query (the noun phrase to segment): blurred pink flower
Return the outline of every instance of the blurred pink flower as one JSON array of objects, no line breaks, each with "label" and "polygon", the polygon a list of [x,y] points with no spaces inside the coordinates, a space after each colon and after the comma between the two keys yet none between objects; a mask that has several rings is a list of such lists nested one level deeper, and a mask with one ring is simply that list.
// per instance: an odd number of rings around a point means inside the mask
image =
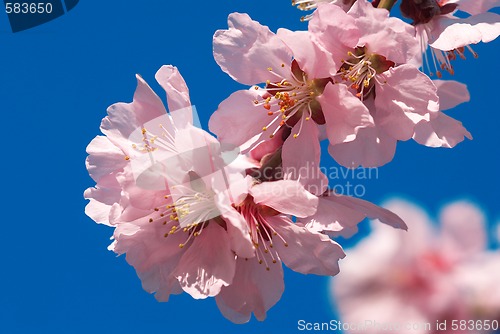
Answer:
[{"label": "blurred pink flower", "polygon": [[176,68],[171,66],[163,66],[155,76],[167,93],[170,114],[167,114],[162,102],[141,77],[137,77],[138,83],[133,103],[116,103],[108,109],[108,116],[102,120],[101,129],[106,136],[98,136],[88,146],[87,168],[97,185],[85,191],[85,198],[90,200],[85,212],[97,222],[115,227],[114,241],[109,248],[119,254],[126,254],[126,259],[136,270],[145,290],[151,293],[160,301],[167,301],[170,295],[185,291],[195,298],[204,298],[217,295],[223,286],[231,284],[235,273],[236,263],[235,254],[250,258],[254,253],[247,226],[231,204],[245,199],[248,184],[244,175],[244,168],[238,168],[223,160],[219,142],[207,133],[192,125],[192,112],[186,85]]},{"label": "blurred pink flower", "polygon": [[[396,323],[404,325],[397,333],[461,333],[461,330],[452,330],[453,319],[457,324],[461,320],[498,320],[500,316],[500,251],[487,250],[487,238],[484,214],[475,205],[464,201],[452,203],[443,209],[440,216],[440,232],[436,230],[426,213],[413,204],[400,200],[392,200],[384,206],[401,216],[409,226],[409,232],[403,233],[374,223],[372,233],[353,248],[346,252],[350,260],[343,265],[341,274],[331,280],[332,299],[338,307],[342,322],[355,323],[369,321],[385,324]],[[425,324],[430,323],[431,328],[406,329],[406,324]],[[447,321],[447,331],[436,331],[436,321]],[[386,333],[382,328],[369,328],[369,333]]]}]

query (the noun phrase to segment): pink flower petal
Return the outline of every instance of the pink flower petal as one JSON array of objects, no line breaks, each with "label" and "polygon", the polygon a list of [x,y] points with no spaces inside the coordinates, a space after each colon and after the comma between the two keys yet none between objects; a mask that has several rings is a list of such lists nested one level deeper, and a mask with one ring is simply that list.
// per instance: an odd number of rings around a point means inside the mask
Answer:
[{"label": "pink flower petal", "polygon": [[269,133],[273,132],[280,123],[276,122],[263,133],[263,127],[267,126],[271,120],[267,110],[260,106],[254,104],[254,101],[260,98],[259,92],[253,89],[249,90],[241,90],[234,93],[221,103],[219,107],[211,117],[209,121],[209,127],[210,131],[216,134],[221,142],[240,146],[246,143],[247,141],[252,140],[251,147],[261,142],[264,138],[269,139]]},{"label": "pink flower petal", "polygon": [[215,223],[211,222],[202,231],[199,236],[195,238],[193,242],[186,251],[179,262],[179,264],[172,274],[173,276],[177,277],[182,288],[194,298],[199,299],[217,295],[223,286],[227,286],[232,283],[235,271],[235,256],[231,249],[229,238],[223,228]]},{"label": "pink flower petal", "polygon": [[459,5],[458,10],[467,12],[468,13],[472,15],[474,15],[486,12],[490,9],[492,8],[499,7],[500,5],[500,1],[496,0],[459,0],[458,3]]},{"label": "pink flower petal", "polygon": [[407,230],[408,228],[404,221],[396,214],[391,211],[378,206],[368,201],[363,200],[359,198],[335,194],[328,197],[336,203],[361,213],[366,217],[372,219],[377,219],[381,222],[388,225],[393,227],[399,229]]},{"label": "pink flower petal", "polygon": [[456,49],[471,44],[475,44],[481,42],[488,42],[497,38],[500,33],[500,28],[499,15],[492,13],[484,13],[463,19],[452,17],[440,17],[431,21],[432,25],[431,37],[429,43],[431,47],[445,51]]},{"label": "pink flower petal", "polygon": [[112,225],[110,218],[110,213],[112,205],[120,201],[121,195],[121,189],[115,175],[110,174],[101,178],[98,184],[93,188],[86,189],[84,193],[84,198],[90,200],[85,209],[85,213],[97,223],[104,224],[110,226]]},{"label": "pink flower petal", "polygon": [[298,217],[306,217],[315,213],[318,202],[318,198],[307,191],[304,188],[298,181],[288,180],[281,180],[279,181],[265,182],[255,185],[250,189],[250,193],[254,198],[254,202],[257,204],[261,204],[272,208],[281,213],[288,214]]},{"label": "pink flower petal", "polygon": [[169,111],[172,116],[177,127],[183,127],[189,124],[193,124],[193,118],[188,88],[183,78],[176,67],[169,65],[164,65],[156,73],[155,78],[165,91],[167,95],[167,102]]},{"label": "pink flower petal", "polygon": [[413,136],[414,140],[423,145],[431,147],[442,147],[451,148],[463,141],[465,137],[472,139],[471,135],[463,126],[461,122],[454,119],[441,112],[439,112],[438,116],[428,121],[422,121],[417,124],[415,128],[415,132]]},{"label": "pink flower petal", "polygon": [[376,85],[376,93],[375,106],[377,109],[377,121],[386,133],[398,140],[408,140],[413,136],[415,124],[423,120],[429,120],[429,114],[437,112],[438,97],[436,93],[437,89],[434,85],[431,79],[412,65],[402,65],[383,73],[387,83]]},{"label": "pink flower petal", "polygon": [[[357,229],[356,225],[367,217],[362,213],[335,202],[335,196],[320,196],[317,211],[314,215],[303,219],[298,219],[298,222],[303,223],[310,230],[317,232],[328,232],[328,235],[334,236],[341,235],[345,237],[352,236],[351,232],[355,233]],[[345,233],[346,229],[349,233]]]},{"label": "pink flower petal", "polygon": [[132,103],[118,103],[114,104],[108,108],[108,116],[104,118],[101,124],[101,130],[111,141],[122,149],[126,153],[132,150],[128,138],[135,130],[142,127],[142,125],[153,119],[165,115],[166,111],[161,100],[141,77],[137,74],[137,86]]},{"label": "pink flower petal", "polygon": [[343,84],[328,84],[325,89],[322,95],[317,98],[321,105],[326,122],[326,131],[331,145],[353,141],[360,128],[373,126],[373,119],[365,105],[356,97],[349,92],[347,87]]},{"label": "pink flower petal", "polygon": [[475,205],[466,201],[459,201],[448,205],[441,211],[440,218],[442,235],[441,246],[451,257],[471,257],[483,251],[487,246],[487,236],[485,232],[485,217],[484,212]]},{"label": "pink flower petal", "polygon": [[118,254],[122,254],[126,253],[126,259],[128,263],[134,267],[142,282],[143,288],[150,293],[156,293],[155,297],[160,301],[168,301],[169,294],[177,294],[181,292],[178,282],[172,273],[183,253],[183,249],[179,248],[179,244],[185,240],[186,236],[181,233],[177,233],[170,235],[166,240],[163,236],[163,233],[160,233],[158,225],[148,225],[136,232],[126,232],[130,235],[124,234],[120,234],[118,228],[115,234],[116,240],[113,251]]},{"label": "pink flower petal", "polygon": [[479,30],[482,36],[481,40],[483,43],[487,43],[496,39],[500,34],[500,15],[493,13],[484,13],[476,15],[467,18],[463,20],[466,22],[468,22],[477,29]]},{"label": "pink flower petal", "polygon": [[231,248],[239,257],[247,258],[251,258],[255,256],[255,250],[249,234],[248,224],[245,220],[235,209],[231,208],[226,208],[223,210],[221,210],[223,217],[226,222],[227,226],[227,233],[229,237]]},{"label": "pink flower petal", "polygon": [[350,237],[358,231],[357,224],[366,218],[374,219],[378,219],[383,223],[391,226],[395,228],[407,230],[407,226],[403,220],[393,212],[373,204],[373,203],[356,198],[332,193],[328,196],[323,196],[319,197],[318,211],[312,216],[298,221],[306,223],[306,227],[311,230],[319,232],[325,232],[331,236],[342,236],[345,238]]},{"label": "pink flower petal", "polygon": [[454,80],[433,80],[434,85],[437,87],[437,93],[439,97],[440,110],[444,110],[451,109],[462,103],[470,101],[470,95],[466,85]]},{"label": "pink flower petal", "polygon": [[288,220],[280,217],[269,217],[268,222],[285,242],[278,241],[273,244],[282,261],[292,270],[305,274],[329,275],[332,276],[339,273],[339,268],[338,261],[346,256],[340,245],[335,242],[325,235],[309,230],[303,226],[299,226]]},{"label": "pink flower petal", "polygon": [[354,141],[335,145],[330,145],[328,149],[331,156],[341,165],[350,168],[355,168],[359,166],[368,167],[376,167],[381,166],[391,161],[394,156],[396,148],[397,140],[387,134],[377,126],[373,128],[364,128],[360,129]]},{"label": "pink flower petal", "polygon": [[97,182],[104,176],[119,170],[124,167],[127,163],[125,159],[125,154],[117,147],[105,136],[96,136],[87,147],[86,151],[89,155],[86,160],[86,167],[91,177]]},{"label": "pink flower petal", "polygon": [[389,60],[399,64],[406,63],[420,53],[420,47],[418,42],[414,37],[414,27],[395,17],[389,17],[389,13],[386,9],[374,8],[372,4],[365,0],[357,0],[349,11],[348,14],[354,17],[358,28],[362,32],[358,44],[366,46],[370,53],[375,53],[384,56]]},{"label": "pink flower petal", "polygon": [[[292,56],[289,50],[283,42],[273,33],[268,28],[253,20],[246,14],[233,13],[228,16],[228,30],[218,30],[214,35],[213,42],[214,58],[224,72],[228,74],[237,81],[244,84],[251,85],[263,82],[273,79],[273,75],[269,73],[268,68],[270,67],[277,73],[282,75],[282,77],[288,77],[290,70],[289,66]],[[283,68],[281,64],[287,65]]]},{"label": "pink flower petal", "polygon": [[[318,7],[309,23],[309,30],[317,41],[325,47],[332,56],[334,62],[340,64],[341,59],[347,58],[347,52],[357,46],[361,33],[353,17],[345,13],[340,7],[335,5],[323,4]],[[337,68],[333,68],[331,72],[332,75],[336,74]]]},{"label": "pink flower petal", "polygon": [[[320,158],[321,150],[318,138],[318,130],[316,124],[311,120],[304,121],[300,130],[300,135],[296,138],[292,137],[285,141],[282,152],[282,161],[283,169],[287,179],[297,180],[303,185],[305,189],[314,194],[319,195],[323,194],[328,186],[328,178],[320,171]],[[299,133],[300,122],[292,128],[292,133]]]},{"label": "pink flower petal", "polygon": [[232,284],[222,288],[221,292],[216,296],[216,302],[222,314],[231,321],[237,323],[244,323],[249,322],[252,312],[258,320],[263,321],[266,317],[266,313],[281,297],[284,290],[283,276],[283,272],[280,261],[271,265],[270,270],[266,270],[266,267],[255,259],[246,260],[240,257],[236,261],[236,272]]},{"label": "pink flower petal", "polygon": [[334,59],[320,44],[312,42],[314,37],[310,32],[304,31],[291,31],[287,29],[280,28],[277,33],[278,37],[283,40],[286,45],[292,50],[293,56],[303,71],[307,74],[309,79],[322,78],[330,77],[331,71],[340,67],[334,63]]}]

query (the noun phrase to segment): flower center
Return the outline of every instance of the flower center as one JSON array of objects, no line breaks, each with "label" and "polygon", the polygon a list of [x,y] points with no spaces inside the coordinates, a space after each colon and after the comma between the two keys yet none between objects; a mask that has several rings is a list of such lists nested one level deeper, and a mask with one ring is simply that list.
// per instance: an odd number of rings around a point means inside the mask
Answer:
[{"label": "flower center", "polygon": [[163,196],[168,204],[161,207],[154,208],[154,212],[149,219],[149,223],[159,223],[166,227],[160,231],[166,239],[168,236],[181,231],[187,234],[186,240],[178,245],[181,249],[194,238],[200,235],[205,227],[210,223],[216,223],[225,228],[225,222],[220,217],[220,212],[215,203],[214,198],[215,194],[204,191],[199,191],[192,187],[180,185],[170,187],[172,194]]},{"label": "flower center", "polygon": [[251,239],[256,251],[256,257],[259,263],[266,265],[266,270],[270,270],[269,264],[272,263],[276,264],[279,259],[277,252],[274,248],[273,243],[276,242],[283,242],[284,246],[288,248],[288,245],[284,239],[272,226],[265,218],[278,215],[280,213],[269,207],[255,203],[252,196],[248,195],[246,199],[238,206],[236,208],[245,219],[248,225]]},{"label": "flower center", "polygon": [[374,84],[377,79],[376,75],[384,72],[395,65],[395,63],[386,59],[385,57],[377,54],[368,54],[366,51],[366,47],[356,47],[353,52],[351,51],[347,52],[348,57],[347,60],[342,60],[343,64],[338,72],[343,81],[351,82],[351,88],[357,91],[356,95],[362,100],[366,99],[370,94],[374,93]]},{"label": "flower center", "polygon": [[[303,120],[308,121],[312,118],[317,124],[325,124],[325,119],[319,103],[315,98],[322,94],[327,83],[332,80],[329,78],[309,80],[307,74],[301,70],[297,62],[293,60],[291,66],[290,79],[284,78],[272,70],[272,68],[268,68],[269,72],[280,80],[275,81],[267,80],[264,93],[261,101],[257,100],[254,103],[263,107],[272,120],[261,129],[265,131],[272,127],[276,129],[270,134],[270,138],[274,137],[278,131],[284,127],[291,128],[300,121],[299,131],[293,135],[296,138],[300,133]],[[256,90],[261,89],[256,86]],[[282,67],[286,66],[282,63]]]}]

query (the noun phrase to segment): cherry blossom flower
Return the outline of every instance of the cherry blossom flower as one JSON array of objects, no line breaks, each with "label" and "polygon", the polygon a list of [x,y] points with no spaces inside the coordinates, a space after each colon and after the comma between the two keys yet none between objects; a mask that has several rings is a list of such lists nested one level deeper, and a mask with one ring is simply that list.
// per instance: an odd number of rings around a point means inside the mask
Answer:
[{"label": "cherry blossom flower", "polygon": [[[500,16],[487,10],[500,6],[500,2],[496,0],[430,0],[418,3],[412,0],[404,0],[401,5],[403,15],[413,20],[418,38],[420,40],[424,64],[429,69],[431,76],[435,73],[440,78],[444,69],[453,75],[454,70],[451,62],[458,57],[465,59],[467,49],[473,57],[477,59],[478,55],[470,45],[482,42],[487,43],[497,38],[500,33]],[[453,14],[458,10],[469,15],[465,18],[458,17]],[[430,50],[431,61],[429,61],[427,54],[428,45]],[[433,72],[431,65],[435,68]]]},{"label": "cherry blossom flower", "polygon": [[267,312],[280,298],[284,289],[282,262],[296,272],[307,274],[328,275],[333,276],[339,272],[338,261],[344,257],[344,253],[340,245],[325,235],[307,228],[301,224],[295,224],[290,217],[305,217],[314,214],[319,199],[305,190],[298,181],[288,180],[276,181],[259,183],[249,189],[249,196],[240,204],[235,207],[248,224],[252,241],[255,247],[256,253],[254,258],[237,257],[236,264],[236,273],[231,285],[223,287],[216,298],[217,304],[224,316],[236,323],[243,323],[249,321],[252,312],[258,320],[264,320]]},{"label": "cherry blossom flower", "polygon": [[[487,250],[487,238],[484,213],[468,201],[460,201],[451,204],[442,209],[439,233],[425,212],[413,204],[402,200],[391,200],[384,206],[398,214],[409,224],[410,232],[404,233],[374,223],[372,234],[346,253],[349,259],[342,268],[342,273],[331,280],[332,298],[338,308],[343,322],[356,323],[370,319],[380,324],[389,323],[414,324],[431,323],[432,328],[409,329],[404,326],[397,332],[406,333],[466,333],[463,331],[450,329],[452,320],[491,320],[500,318],[500,290],[497,283],[500,278],[499,262],[500,254],[499,250]],[[435,322],[448,320],[447,331],[438,331],[435,327]],[[383,328],[369,328],[370,333],[384,333]]]},{"label": "cherry blossom flower", "polygon": [[[351,9],[346,14],[339,6],[324,4],[319,6],[309,24],[309,30],[321,46],[331,54],[335,63],[343,64],[333,74],[339,86],[348,87],[349,92],[361,99],[373,118],[374,126],[359,129],[354,140],[342,142],[330,142],[329,152],[340,164],[349,167],[374,167],[382,165],[393,159],[397,142],[407,140],[413,137],[416,125],[421,122],[428,122],[437,116],[439,101],[437,89],[430,79],[412,64],[419,53],[418,43],[413,35],[413,27],[396,18],[390,17],[387,10],[373,7],[371,3],[364,0],[355,1]],[[317,99],[328,99],[326,89],[325,94]]]},{"label": "cherry blossom flower", "polygon": [[[119,254],[126,254],[127,261],[136,269],[145,289],[161,301],[167,301],[170,295],[185,291],[195,298],[204,298],[217,295],[223,287],[232,283],[236,266],[235,254],[249,258],[255,255],[246,224],[232,206],[245,198],[247,190],[244,168],[240,170],[224,161],[219,142],[202,130],[192,126],[192,113],[186,84],[174,66],[163,66],[155,76],[167,93],[171,113],[167,114],[161,100],[140,76],[133,103],[116,103],[108,109],[108,116],[102,121],[101,129],[105,135],[96,137],[88,146],[87,168],[97,183],[96,187],[87,189],[84,196],[90,200],[85,212],[97,222],[115,227],[114,241],[109,248]],[[225,185],[228,181],[238,187]]]},{"label": "cherry blossom flower", "polygon": [[319,198],[306,190],[301,182],[291,179],[261,182],[246,175],[246,170],[259,165],[239,154],[238,150],[223,151],[220,143],[208,133],[192,125],[192,111],[186,85],[175,67],[163,66],[155,77],[166,91],[171,112],[167,113],[161,101],[140,76],[133,103],[119,103],[110,107],[101,127],[105,136],[98,136],[88,146],[87,167],[97,186],[86,190],[85,195],[90,201],[86,209],[87,214],[97,222],[114,227],[114,240],[109,249],[119,254],[126,254],[126,259],[136,270],[145,290],[151,293],[160,301],[168,301],[170,295],[186,292],[196,299],[216,296],[219,309],[231,322],[247,322],[253,312],[259,321],[264,319],[267,311],[279,300],[284,288],[282,263],[300,273],[335,276],[339,271],[338,261],[345,256],[341,246],[319,230],[314,230],[292,220],[314,216],[318,205]]},{"label": "cherry blossom flower", "polygon": [[[312,41],[309,32],[292,32],[281,28],[277,35],[245,14],[234,13],[229,16],[229,30],[218,30],[214,36],[214,57],[223,70],[236,80],[244,84],[251,85],[264,82],[266,87],[255,86],[249,90],[237,91],[219,105],[218,109],[212,116],[209,123],[210,130],[216,134],[221,141],[245,148],[249,150],[263,142],[279,137],[284,138],[283,155],[294,158],[284,160],[296,160],[304,151],[295,150],[295,147],[311,147],[314,154],[319,154],[318,138],[320,125],[326,124],[327,137],[331,143],[339,143],[353,140],[361,127],[373,126],[373,120],[367,109],[360,100],[350,93],[345,85],[333,85],[331,75],[332,69],[337,68],[329,54]],[[352,27],[348,25],[345,28],[348,33]]]}]

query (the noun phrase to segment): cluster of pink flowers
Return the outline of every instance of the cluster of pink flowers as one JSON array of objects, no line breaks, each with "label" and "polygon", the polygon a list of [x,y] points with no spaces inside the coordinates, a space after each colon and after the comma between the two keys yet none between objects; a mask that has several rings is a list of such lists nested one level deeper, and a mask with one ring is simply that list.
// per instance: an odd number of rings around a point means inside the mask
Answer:
[{"label": "cluster of pink flowers", "polygon": [[[464,48],[472,50],[468,44],[493,40],[499,33],[498,15],[492,13],[478,14],[496,5],[490,1],[479,7],[469,4],[470,19],[456,19],[451,13],[467,1],[436,2],[437,10],[431,17],[415,5],[405,12],[414,20],[414,26],[390,15],[386,8],[376,8],[378,1],[296,1],[301,9],[317,9],[310,15],[307,32],[279,29],[276,34],[244,13],[229,14],[229,29],[215,32],[213,41],[214,57],[221,69],[237,81],[252,87],[234,93],[221,103],[209,121],[209,129],[217,138],[194,125],[195,108],[191,104],[187,86],[176,67],[163,65],[155,77],[167,94],[168,112],[160,99],[139,75],[133,102],[112,104],[101,124],[102,136],[97,136],[88,146],[87,169],[97,185],[85,191],[85,198],[90,200],[85,213],[95,221],[114,228],[114,240],[109,249],[126,256],[127,261],[135,268],[144,288],[160,301],[167,301],[170,295],[186,292],[196,299],[214,297],[222,314],[235,323],[249,322],[252,312],[258,320],[264,320],[267,311],[279,300],[284,289],[282,263],[299,273],[335,276],[339,272],[339,260],[345,257],[342,247],[330,237],[353,235],[357,230],[356,225],[368,216],[396,228],[406,229],[405,223],[395,214],[364,200],[335,193],[329,186],[327,177],[320,170],[320,141],[328,138],[330,154],[338,163],[349,168],[381,166],[393,159],[397,142],[411,139],[430,147],[452,147],[471,134],[459,122],[441,112],[469,99],[466,86],[454,81],[431,80],[421,69],[428,45],[434,60],[450,72],[452,55],[463,56]],[[478,33],[474,38],[460,38],[466,28]]]},{"label": "cluster of pink flowers", "polygon": [[362,323],[368,319],[376,319],[377,325],[366,330],[373,334],[386,333],[390,324],[399,324],[398,333],[492,333],[499,329],[500,313],[500,249],[488,249],[488,226],[483,212],[475,205],[467,201],[460,201],[449,204],[441,212],[439,225],[433,223],[424,210],[412,203],[397,198],[386,203],[385,207],[399,214],[408,224],[412,232],[402,235],[377,224],[373,225],[374,230],[370,236],[346,252],[350,259],[343,268],[343,274],[331,279],[332,298],[339,310],[342,321],[353,324]]}]

